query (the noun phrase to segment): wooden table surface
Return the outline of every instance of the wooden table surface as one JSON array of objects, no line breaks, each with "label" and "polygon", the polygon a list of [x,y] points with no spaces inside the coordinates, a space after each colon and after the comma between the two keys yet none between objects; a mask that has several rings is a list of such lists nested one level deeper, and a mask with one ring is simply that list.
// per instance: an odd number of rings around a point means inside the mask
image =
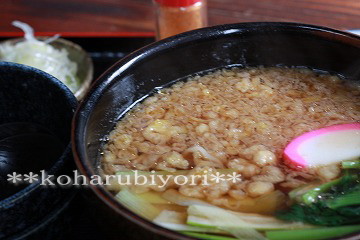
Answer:
[{"label": "wooden table surface", "polygon": [[[26,22],[33,26],[37,32],[44,33],[53,32],[60,33],[64,36],[82,35],[87,36],[96,35],[113,36],[152,36],[154,29],[154,13],[151,0],[25,0],[1,0],[0,7],[0,36],[15,36],[20,34],[19,30],[10,25],[13,20],[18,20]],[[214,25],[228,23],[252,21],[283,21],[300,22],[326,26],[339,29],[349,29],[360,28],[360,0],[208,0],[208,9],[209,25]]]}]

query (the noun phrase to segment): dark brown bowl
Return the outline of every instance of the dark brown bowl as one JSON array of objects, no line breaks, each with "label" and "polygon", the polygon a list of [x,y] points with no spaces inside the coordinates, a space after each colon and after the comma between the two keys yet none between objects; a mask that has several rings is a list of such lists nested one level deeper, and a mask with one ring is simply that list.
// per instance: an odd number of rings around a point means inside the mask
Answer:
[{"label": "dark brown bowl", "polygon": [[[154,88],[159,87],[198,73],[230,66],[303,66],[332,73],[340,74],[349,79],[360,80],[360,37],[351,34],[323,27],[294,23],[242,23],[218,26],[193,31],[182,34],[151,44],[133,53],[119,61],[100,77],[86,96],[78,109],[73,121],[72,132],[72,138],[73,150],[77,165],[81,172],[89,178],[98,172],[100,154],[105,138],[114,127],[119,118],[131,107],[136,103],[153,92]],[[144,229],[149,230],[146,234],[146,240],[152,236],[156,239],[165,237],[171,239],[192,239],[178,233],[158,226],[138,216],[123,206],[102,186],[90,186],[92,191],[102,203],[101,208],[105,208],[110,220],[102,225],[112,224],[118,227],[120,237],[129,232],[120,226],[124,221],[124,217]],[[129,239],[137,238],[130,234]]]},{"label": "dark brown bowl", "polygon": [[[11,157],[2,147],[0,159],[0,239],[6,240],[13,239],[29,239],[44,230],[41,234],[41,239],[57,239],[62,235],[58,234],[63,230],[63,226],[53,227],[52,222],[57,218],[68,203],[73,198],[75,191],[71,189],[43,186],[40,180],[27,184],[15,185],[7,180],[7,174],[17,173],[22,174],[32,172],[37,173],[41,170],[45,170],[50,175],[58,175],[68,174],[74,167],[71,151],[70,138],[71,121],[77,104],[76,98],[64,84],[54,77],[38,69],[19,64],[0,61],[0,127],[2,127],[2,134],[6,132],[13,138],[20,135],[16,142],[18,146],[26,145],[25,150],[18,148],[14,150],[19,157]],[[63,148],[52,147],[46,143],[54,140],[41,134],[40,141],[48,141],[35,148],[34,152],[27,146],[32,146],[31,141],[38,142],[34,137],[30,135],[30,141],[26,139],[24,132],[30,133],[29,126],[31,126],[33,132],[38,132],[40,128],[43,133],[50,134],[58,139]],[[18,128],[18,134],[13,130]],[[20,138],[26,141],[21,142]]]}]

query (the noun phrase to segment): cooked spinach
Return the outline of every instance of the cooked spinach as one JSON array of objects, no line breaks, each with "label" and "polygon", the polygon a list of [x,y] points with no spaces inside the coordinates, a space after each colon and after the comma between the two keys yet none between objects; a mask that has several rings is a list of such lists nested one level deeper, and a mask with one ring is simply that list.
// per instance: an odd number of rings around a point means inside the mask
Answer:
[{"label": "cooked spinach", "polygon": [[290,209],[282,211],[277,213],[277,217],[283,220],[290,221],[300,221],[317,225],[332,226],[336,226],[349,224],[360,223],[360,181],[358,173],[353,174],[347,174],[338,180],[331,182],[331,186],[327,183],[315,189],[325,189],[322,191],[314,191],[310,190],[307,194],[312,193],[317,193],[312,195],[315,200],[311,202],[305,202],[297,203],[291,206]]}]

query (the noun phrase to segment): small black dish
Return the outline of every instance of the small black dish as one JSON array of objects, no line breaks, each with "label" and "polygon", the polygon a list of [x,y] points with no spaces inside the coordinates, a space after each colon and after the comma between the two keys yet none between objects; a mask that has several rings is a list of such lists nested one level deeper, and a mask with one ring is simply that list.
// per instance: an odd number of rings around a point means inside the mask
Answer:
[{"label": "small black dish", "polygon": [[[57,175],[64,174],[73,168],[70,141],[70,132],[71,120],[77,104],[76,98],[64,84],[49,74],[34,68],[14,63],[0,62],[0,182],[3,186],[0,198],[0,239],[17,239],[30,237],[35,231],[33,226],[40,226],[61,207],[66,205],[74,194],[73,190],[56,187],[42,186],[40,181],[36,181],[25,184],[15,185],[9,181],[9,176],[14,172],[21,174],[28,174],[32,172],[38,175],[42,169],[49,175]],[[51,239],[55,239],[54,235]]]},{"label": "small black dish", "polygon": [[[97,174],[101,150],[106,137],[114,127],[118,119],[130,108],[149,94],[155,89],[181,79],[211,70],[234,66],[300,66],[342,75],[348,79],[360,80],[360,37],[352,34],[323,27],[294,23],[268,23],[246,23],[223,25],[191,31],[151,44],[129,55],[118,62],[102,75],[93,86],[80,105],[73,120],[72,137],[73,150],[76,163],[81,172],[89,178]],[[129,233],[128,239],[193,239],[156,225],[135,214],[120,204],[109,191],[102,186],[90,186],[100,203],[98,216],[107,216],[108,220],[102,220],[103,227],[112,226],[111,230],[114,235],[124,236],[124,216],[140,228]],[[148,230],[141,234],[141,229]],[[358,239],[359,235],[354,238]]]}]

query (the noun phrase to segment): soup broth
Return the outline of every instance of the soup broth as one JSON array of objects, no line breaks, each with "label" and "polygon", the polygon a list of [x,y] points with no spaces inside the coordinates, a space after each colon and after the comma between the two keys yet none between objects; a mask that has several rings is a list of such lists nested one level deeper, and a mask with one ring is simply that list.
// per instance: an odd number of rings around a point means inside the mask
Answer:
[{"label": "soup broth", "polygon": [[[340,177],[342,173],[340,164],[335,164],[297,169],[286,164],[283,159],[284,148],[294,138],[306,132],[333,125],[360,122],[360,87],[358,83],[347,81],[335,75],[321,74],[311,70],[295,68],[259,68],[242,68],[223,69],[201,76],[192,77],[183,82],[178,82],[168,88],[163,89],[132,109],[116,126],[109,136],[109,140],[103,150],[102,168],[105,175],[119,174],[139,170],[142,174],[150,173],[171,176],[166,184],[159,183],[138,185],[132,183],[126,187],[136,194],[155,193],[160,196],[166,195],[168,199],[174,196],[197,200],[226,209],[239,212],[270,214],[290,204],[288,193],[292,190],[308,184],[329,182]],[[183,175],[182,180],[174,181],[177,175]],[[111,186],[110,190],[118,190],[122,189]],[[199,177],[190,181],[194,175]],[[177,212],[183,211],[180,206]]]}]

